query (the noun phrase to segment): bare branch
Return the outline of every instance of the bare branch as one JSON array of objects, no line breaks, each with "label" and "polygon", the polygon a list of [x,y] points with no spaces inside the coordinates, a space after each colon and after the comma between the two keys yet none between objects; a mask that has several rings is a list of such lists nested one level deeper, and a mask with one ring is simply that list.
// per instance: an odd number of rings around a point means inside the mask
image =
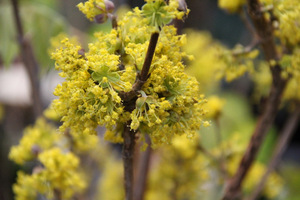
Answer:
[{"label": "bare branch", "polygon": [[255,190],[252,194],[248,200],[254,200],[258,198],[260,193],[263,189],[266,182],[269,176],[278,164],[290,140],[294,130],[296,127],[299,119],[300,113],[300,106],[298,106],[298,107],[292,114],[287,121],[283,130],[279,138],[272,156],[271,160],[268,165],[268,167],[265,173],[261,179]]},{"label": "bare branch", "polygon": [[134,199],[137,200],[143,200],[144,198],[145,193],[147,184],[147,179],[149,171],[149,167],[151,156],[152,151],[151,148],[151,141],[149,135],[145,135],[146,142],[148,145],[146,150],[140,154],[139,159],[138,171],[137,176],[137,180],[135,186]]},{"label": "bare branch", "polygon": [[33,52],[30,42],[24,37],[24,33],[22,23],[20,17],[18,4],[18,0],[11,0],[11,1],[13,8],[13,13],[15,21],[15,23],[18,35],[18,41],[21,52],[22,59],[26,68],[28,74],[30,79],[33,104],[32,102],[35,119],[36,118],[42,114],[42,104],[40,96],[40,92],[38,74],[39,67]]},{"label": "bare branch", "polygon": [[131,121],[124,125],[123,139],[124,138],[123,150],[122,154],[123,156],[124,170],[124,174],[125,194],[125,199],[128,200],[132,200],[133,198],[133,169],[133,158],[134,154],[135,138],[135,131],[134,131],[130,129],[130,125]]},{"label": "bare branch", "polygon": [[[242,183],[254,160],[258,151],[260,148],[265,136],[272,124],[276,115],[280,102],[282,94],[286,85],[287,81],[281,77],[281,68],[278,64],[270,67],[272,75],[272,83],[271,90],[264,109],[264,111],[259,118],[257,122],[256,127],[246,151],[243,156],[237,171],[229,182],[224,193],[223,200],[229,200],[240,199],[240,192]],[[278,60],[280,57],[276,49],[273,36],[273,29],[271,24],[265,18],[260,8],[260,4],[258,0],[247,0],[249,14],[251,18],[255,28],[264,53],[266,61],[274,60]]]}]

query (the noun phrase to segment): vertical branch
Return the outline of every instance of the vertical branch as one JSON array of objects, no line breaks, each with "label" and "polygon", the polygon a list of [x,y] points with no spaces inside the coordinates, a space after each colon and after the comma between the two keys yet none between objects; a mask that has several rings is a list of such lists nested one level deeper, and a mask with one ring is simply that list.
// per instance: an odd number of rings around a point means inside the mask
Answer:
[{"label": "vertical branch", "polygon": [[[138,75],[134,84],[131,91],[124,93],[120,93],[126,111],[131,111],[135,109],[135,101],[138,95],[138,91],[142,88],[143,84],[147,81],[148,75],[158,40],[159,34],[158,32],[153,32],[151,36],[146,55],[141,74]],[[134,155],[135,137],[135,131],[130,129],[131,120],[125,124],[124,129],[123,135],[124,141],[123,150],[124,172],[126,200],[133,200],[133,159]]]},{"label": "vertical branch", "polygon": [[254,200],[258,198],[269,176],[272,172],[279,162],[281,157],[287,146],[290,140],[294,130],[296,128],[300,113],[300,107],[298,106],[297,108],[292,114],[287,121],[282,132],[280,137],[279,138],[274,151],[270,163],[269,161],[268,167],[265,173],[261,179],[255,190],[252,194],[248,200]]},{"label": "vertical branch", "polygon": [[140,156],[138,168],[137,179],[135,187],[134,198],[136,200],[143,200],[146,189],[147,179],[149,170],[149,166],[151,157],[152,150],[151,149],[151,141],[149,136],[147,135],[144,137],[146,138],[147,148],[144,153],[143,151]]},{"label": "vertical branch", "polygon": [[60,191],[57,189],[55,189],[54,192],[54,200],[62,200],[62,198],[61,191]]},{"label": "vertical branch", "polygon": [[149,44],[147,52],[143,66],[140,76],[140,81],[145,82],[147,80],[149,71],[150,69],[151,64],[154,54],[158,39],[159,35],[159,33],[157,32],[153,32],[155,33],[152,33]]},{"label": "vertical branch", "polygon": [[134,154],[135,138],[135,133],[134,131],[130,129],[130,122],[132,121],[129,121],[124,127],[123,137],[124,139],[123,149],[122,156],[123,154],[124,171],[125,191],[125,199],[128,200],[132,200],[133,198],[133,158]]},{"label": "vertical branch", "polygon": [[40,97],[40,92],[38,74],[38,70],[39,68],[32,49],[30,42],[24,37],[24,33],[21,20],[20,17],[18,4],[18,0],[11,0],[15,22],[16,27],[18,35],[18,40],[21,52],[22,59],[26,68],[28,74],[30,79],[31,88],[32,102],[34,113],[35,118],[42,114],[42,103]]},{"label": "vertical branch", "polygon": [[143,67],[140,74],[138,74],[137,78],[133,86],[132,85],[132,90],[128,92],[120,94],[121,98],[126,102],[129,102],[137,96],[139,89],[140,91],[143,85],[146,81],[148,77],[149,69],[150,71],[151,64],[155,51],[156,46],[158,41],[159,36],[159,32],[155,32],[151,34],[151,36],[147,51],[143,66]]},{"label": "vertical branch", "polygon": [[[263,112],[259,118],[249,144],[246,151],[243,156],[237,171],[229,182],[224,193],[223,200],[228,200],[239,199],[240,192],[242,183],[253,162],[260,147],[264,139],[267,132],[271,126],[273,122],[279,106],[282,94],[286,85],[287,80],[286,80],[281,77],[281,68],[278,64],[270,68],[272,75],[272,84],[270,93],[267,100],[266,105]],[[251,18],[260,41],[265,57],[266,61],[274,60],[278,60],[280,57],[276,49],[273,36],[273,31],[272,24],[267,21],[264,16],[260,8],[260,4],[258,0],[247,0],[249,14]]]}]

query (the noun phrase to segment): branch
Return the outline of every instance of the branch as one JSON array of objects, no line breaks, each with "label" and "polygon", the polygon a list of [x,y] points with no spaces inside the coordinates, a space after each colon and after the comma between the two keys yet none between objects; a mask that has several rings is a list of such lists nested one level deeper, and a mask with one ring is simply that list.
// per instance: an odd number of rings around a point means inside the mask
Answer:
[{"label": "branch", "polygon": [[[270,67],[273,79],[270,93],[265,106],[264,111],[260,116],[250,142],[244,155],[241,161],[237,171],[229,182],[224,193],[223,200],[227,200],[240,199],[239,195],[241,188],[242,183],[255,158],[258,151],[264,139],[266,134],[271,126],[273,122],[279,106],[282,93],[283,93],[287,81],[281,77],[281,68],[278,64]],[[258,36],[261,42],[261,46],[265,55],[265,59],[268,61],[273,60],[279,60],[280,56],[276,50],[276,47],[273,38],[273,30],[272,26],[264,17],[263,13],[261,12],[260,5],[258,0],[247,0],[249,14],[252,20]]]},{"label": "branch", "polygon": [[35,118],[36,118],[42,114],[42,104],[40,96],[40,92],[38,75],[38,71],[39,67],[33,52],[30,42],[24,37],[24,33],[19,13],[18,0],[11,0],[15,22],[16,27],[18,34],[18,40],[22,58],[23,61],[30,79],[31,87],[32,91],[31,92],[33,103],[33,109]]},{"label": "branch", "polygon": [[[130,111],[134,110],[137,96],[143,85],[147,80],[149,71],[154,54],[158,39],[159,35],[158,31],[151,34],[151,36],[147,52],[141,73],[137,77],[135,84],[133,86],[131,91],[126,93],[121,93],[120,95],[123,101],[124,106],[126,111]],[[134,179],[133,178],[133,161],[135,141],[135,131],[130,129],[131,119],[124,125],[124,131],[123,136],[124,140],[123,151],[124,171],[125,187],[125,192],[126,200],[133,200],[133,187],[134,189],[133,183]]]},{"label": "branch", "polygon": [[128,103],[126,102],[130,102],[138,95],[138,91],[141,90],[141,89],[143,85],[146,81],[147,80],[149,71],[154,54],[158,39],[159,35],[159,33],[157,32],[153,32],[151,36],[147,52],[143,66],[142,70],[140,74],[138,74],[135,84],[133,86],[131,91],[130,92],[122,93],[120,95],[123,100],[123,101],[128,110],[132,109],[128,106],[127,105]]},{"label": "branch", "polygon": [[123,136],[124,140],[123,149],[122,156],[123,154],[124,171],[125,189],[125,199],[128,200],[132,200],[133,198],[133,160],[135,141],[135,131],[134,131],[130,129],[130,125],[131,121],[129,121],[125,124],[124,129]]},{"label": "branch", "polygon": [[260,193],[261,193],[268,178],[271,173],[278,164],[280,161],[280,159],[286,148],[297,125],[299,119],[300,113],[300,106],[298,106],[296,110],[291,115],[286,123],[284,128],[279,138],[272,156],[271,160],[268,165],[268,167],[265,173],[261,179],[255,190],[252,194],[248,200],[254,200],[258,198]]},{"label": "branch", "polygon": [[147,180],[149,170],[149,166],[151,157],[152,150],[151,149],[151,141],[149,135],[145,135],[146,141],[145,141],[148,145],[146,150],[144,151],[146,152],[142,152],[140,156],[138,169],[137,179],[135,187],[134,198],[136,200],[142,200],[144,199],[144,195],[146,190]]},{"label": "branch", "polygon": [[253,40],[257,40],[257,36],[258,37],[255,29],[251,23],[249,17],[248,18],[246,11],[247,13],[246,9],[242,9],[240,12],[240,15],[243,22],[248,30],[251,34],[253,38]]}]

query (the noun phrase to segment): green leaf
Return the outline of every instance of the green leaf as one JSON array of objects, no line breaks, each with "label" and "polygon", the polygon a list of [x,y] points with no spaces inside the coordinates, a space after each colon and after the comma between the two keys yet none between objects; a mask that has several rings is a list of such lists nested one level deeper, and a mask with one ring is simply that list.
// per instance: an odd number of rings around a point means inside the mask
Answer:
[{"label": "green leaf", "polygon": [[158,1],[152,2],[145,4],[142,8],[142,12],[145,17],[146,18],[147,18],[150,24],[150,25],[160,27],[171,22],[173,16],[168,13],[165,9],[166,3],[162,0]]},{"label": "green leaf", "polygon": [[103,77],[103,75],[97,72],[92,72],[91,76],[94,81],[96,81],[101,82]]}]

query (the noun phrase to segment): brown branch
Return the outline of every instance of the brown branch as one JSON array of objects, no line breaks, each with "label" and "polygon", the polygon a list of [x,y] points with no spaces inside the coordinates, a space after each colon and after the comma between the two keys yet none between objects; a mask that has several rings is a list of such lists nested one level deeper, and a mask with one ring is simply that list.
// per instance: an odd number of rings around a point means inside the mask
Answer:
[{"label": "brown branch", "polygon": [[158,39],[159,35],[159,33],[157,32],[153,32],[151,36],[148,48],[143,66],[142,70],[140,74],[138,74],[135,84],[133,86],[131,91],[130,92],[122,93],[120,95],[123,100],[123,101],[125,105],[125,109],[126,107],[130,110],[133,109],[128,106],[127,107],[127,102],[131,102],[138,94],[138,91],[141,90],[141,89],[143,85],[146,81],[148,77],[148,75],[150,68],[151,64],[154,54]]},{"label": "brown branch", "polygon": [[268,167],[266,171],[260,181],[255,190],[252,194],[248,200],[254,200],[258,198],[261,192],[262,191],[267,180],[272,171],[273,171],[280,161],[280,159],[286,148],[297,125],[299,119],[300,113],[300,106],[297,107],[297,108],[292,114],[289,118],[285,125],[280,137],[279,138],[272,156],[271,160],[268,165]]},{"label": "brown branch", "polygon": [[[223,200],[229,200],[240,199],[239,195],[240,193],[242,183],[255,158],[258,151],[264,139],[267,132],[271,126],[273,122],[279,106],[282,93],[283,93],[287,81],[281,77],[281,68],[278,64],[270,67],[273,79],[271,89],[264,111],[259,118],[254,132],[251,138],[251,140],[236,172],[232,178],[229,182],[224,193]],[[274,60],[278,60],[280,57],[276,49],[275,44],[273,40],[273,29],[271,24],[265,18],[263,14],[260,9],[260,5],[258,0],[247,0],[249,14],[251,18],[255,28],[261,44],[265,57],[266,61]]]},{"label": "brown branch", "polygon": [[240,15],[243,22],[248,30],[251,34],[253,38],[253,40],[257,40],[257,36],[258,37],[255,29],[251,23],[249,18],[248,17],[246,12],[248,12],[244,9],[243,8],[240,12]]},{"label": "brown branch", "polygon": [[148,49],[146,56],[141,73],[140,78],[140,80],[144,82],[146,81],[148,77],[148,73],[150,69],[151,64],[154,54],[156,46],[158,40],[159,34],[158,32],[153,32],[155,33],[152,33],[149,44]]},{"label": "brown branch", "polygon": [[123,135],[124,140],[123,149],[122,156],[123,154],[124,174],[125,194],[125,199],[128,200],[132,200],[133,198],[133,158],[134,154],[135,138],[135,131],[131,130],[130,125],[131,121],[128,121],[126,125],[125,123]]},{"label": "brown branch", "polygon": [[140,156],[138,169],[136,185],[135,186],[134,199],[137,200],[143,200],[144,198],[145,193],[147,184],[147,179],[149,170],[149,166],[151,157],[152,150],[151,149],[151,141],[149,135],[146,134],[145,139],[147,140],[145,141],[148,145],[147,148],[144,153],[143,151]]},{"label": "brown branch", "polygon": [[15,22],[16,27],[18,34],[18,41],[21,52],[22,59],[26,68],[28,74],[30,79],[32,98],[33,102],[32,102],[34,114],[35,118],[36,118],[42,114],[42,104],[40,96],[39,80],[38,77],[39,71],[38,73],[39,68],[30,43],[24,36],[24,33],[22,24],[19,12],[18,1],[19,0],[11,0]]},{"label": "brown branch", "polygon": [[62,195],[60,190],[56,189],[54,189],[54,200],[62,200]]},{"label": "brown branch", "polygon": [[[143,85],[147,81],[149,71],[154,54],[158,39],[159,35],[159,32],[154,32],[151,36],[148,48],[143,66],[141,73],[137,77],[135,84],[133,86],[131,91],[126,93],[121,93],[120,95],[123,101],[124,106],[126,111],[130,111],[134,110],[137,96]],[[133,159],[134,155],[135,137],[135,131],[130,128],[131,121],[128,121],[124,126],[124,131],[123,136],[124,140],[123,151],[124,171],[125,187],[125,192],[126,200],[133,200],[133,187],[134,189],[133,180],[134,182],[133,175]]]}]

